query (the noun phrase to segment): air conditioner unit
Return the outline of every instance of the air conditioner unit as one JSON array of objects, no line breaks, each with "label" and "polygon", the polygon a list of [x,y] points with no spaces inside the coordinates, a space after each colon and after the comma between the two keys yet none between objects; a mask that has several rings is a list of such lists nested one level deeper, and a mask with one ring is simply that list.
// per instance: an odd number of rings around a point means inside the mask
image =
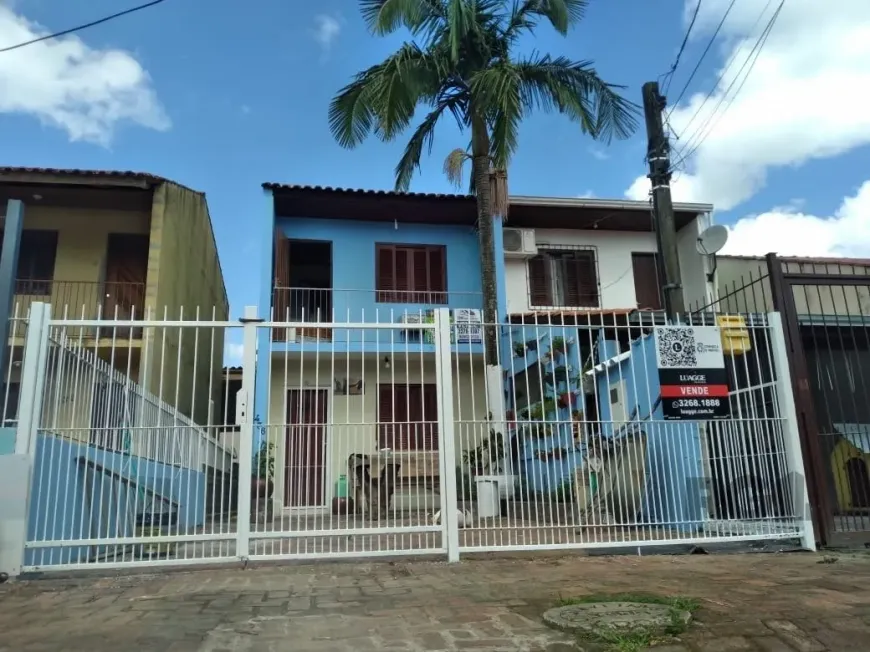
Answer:
[{"label": "air conditioner unit", "polygon": [[528,258],[537,255],[537,248],[534,229],[505,228],[503,231],[503,248],[505,257],[518,258]]}]

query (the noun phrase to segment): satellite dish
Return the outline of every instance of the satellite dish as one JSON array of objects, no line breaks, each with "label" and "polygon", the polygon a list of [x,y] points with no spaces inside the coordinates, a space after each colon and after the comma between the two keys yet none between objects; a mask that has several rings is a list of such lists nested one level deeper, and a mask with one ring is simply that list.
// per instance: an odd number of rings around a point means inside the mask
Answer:
[{"label": "satellite dish", "polygon": [[728,239],[728,230],[725,226],[719,225],[713,225],[703,231],[697,239],[696,248],[699,254],[706,255],[714,255],[723,249]]}]

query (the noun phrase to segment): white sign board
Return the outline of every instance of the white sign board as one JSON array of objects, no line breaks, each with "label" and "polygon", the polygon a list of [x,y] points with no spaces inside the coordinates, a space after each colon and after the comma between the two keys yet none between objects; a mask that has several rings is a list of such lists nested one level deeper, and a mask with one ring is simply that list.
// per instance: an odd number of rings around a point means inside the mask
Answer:
[{"label": "white sign board", "polygon": [[453,312],[453,322],[455,330],[457,343],[465,343],[478,344],[482,343],[482,322],[481,311],[476,309],[455,309]]}]

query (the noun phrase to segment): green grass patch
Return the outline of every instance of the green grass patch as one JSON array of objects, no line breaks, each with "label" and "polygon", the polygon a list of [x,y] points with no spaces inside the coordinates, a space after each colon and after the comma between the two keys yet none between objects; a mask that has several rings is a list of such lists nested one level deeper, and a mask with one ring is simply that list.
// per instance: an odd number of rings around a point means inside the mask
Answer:
[{"label": "green grass patch", "polygon": [[662,630],[654,631],[642,628],[626,632],[622,631],[602,630],[591,638],[584,636],[582,643],[592,644],[602,650],[613,652],[637,652],[653,646],[667,642],[686,631],[687,625],[681,617],[684,612],[694,613],[700,606],[700,602],[692,598],[679,596],[669,597],[639,593],[620,593],[618,594],[602,594],[558,599],[556,606],[609,602],[628,602],[666,605],[670,607],[671,623]]}]

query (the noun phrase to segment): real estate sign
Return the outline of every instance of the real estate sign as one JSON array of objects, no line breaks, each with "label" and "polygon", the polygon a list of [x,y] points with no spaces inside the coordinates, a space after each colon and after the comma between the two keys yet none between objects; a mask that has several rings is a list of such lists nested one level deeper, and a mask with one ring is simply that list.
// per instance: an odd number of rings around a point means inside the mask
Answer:
[{"label": "real estate sign", "polygon": [[656,359],[661,389],[663,416],[669,420],[706,420],[727,418],[730,413],[728,379],[726,370],[720,328],[713,326],[664,326],[655,328]]}]

